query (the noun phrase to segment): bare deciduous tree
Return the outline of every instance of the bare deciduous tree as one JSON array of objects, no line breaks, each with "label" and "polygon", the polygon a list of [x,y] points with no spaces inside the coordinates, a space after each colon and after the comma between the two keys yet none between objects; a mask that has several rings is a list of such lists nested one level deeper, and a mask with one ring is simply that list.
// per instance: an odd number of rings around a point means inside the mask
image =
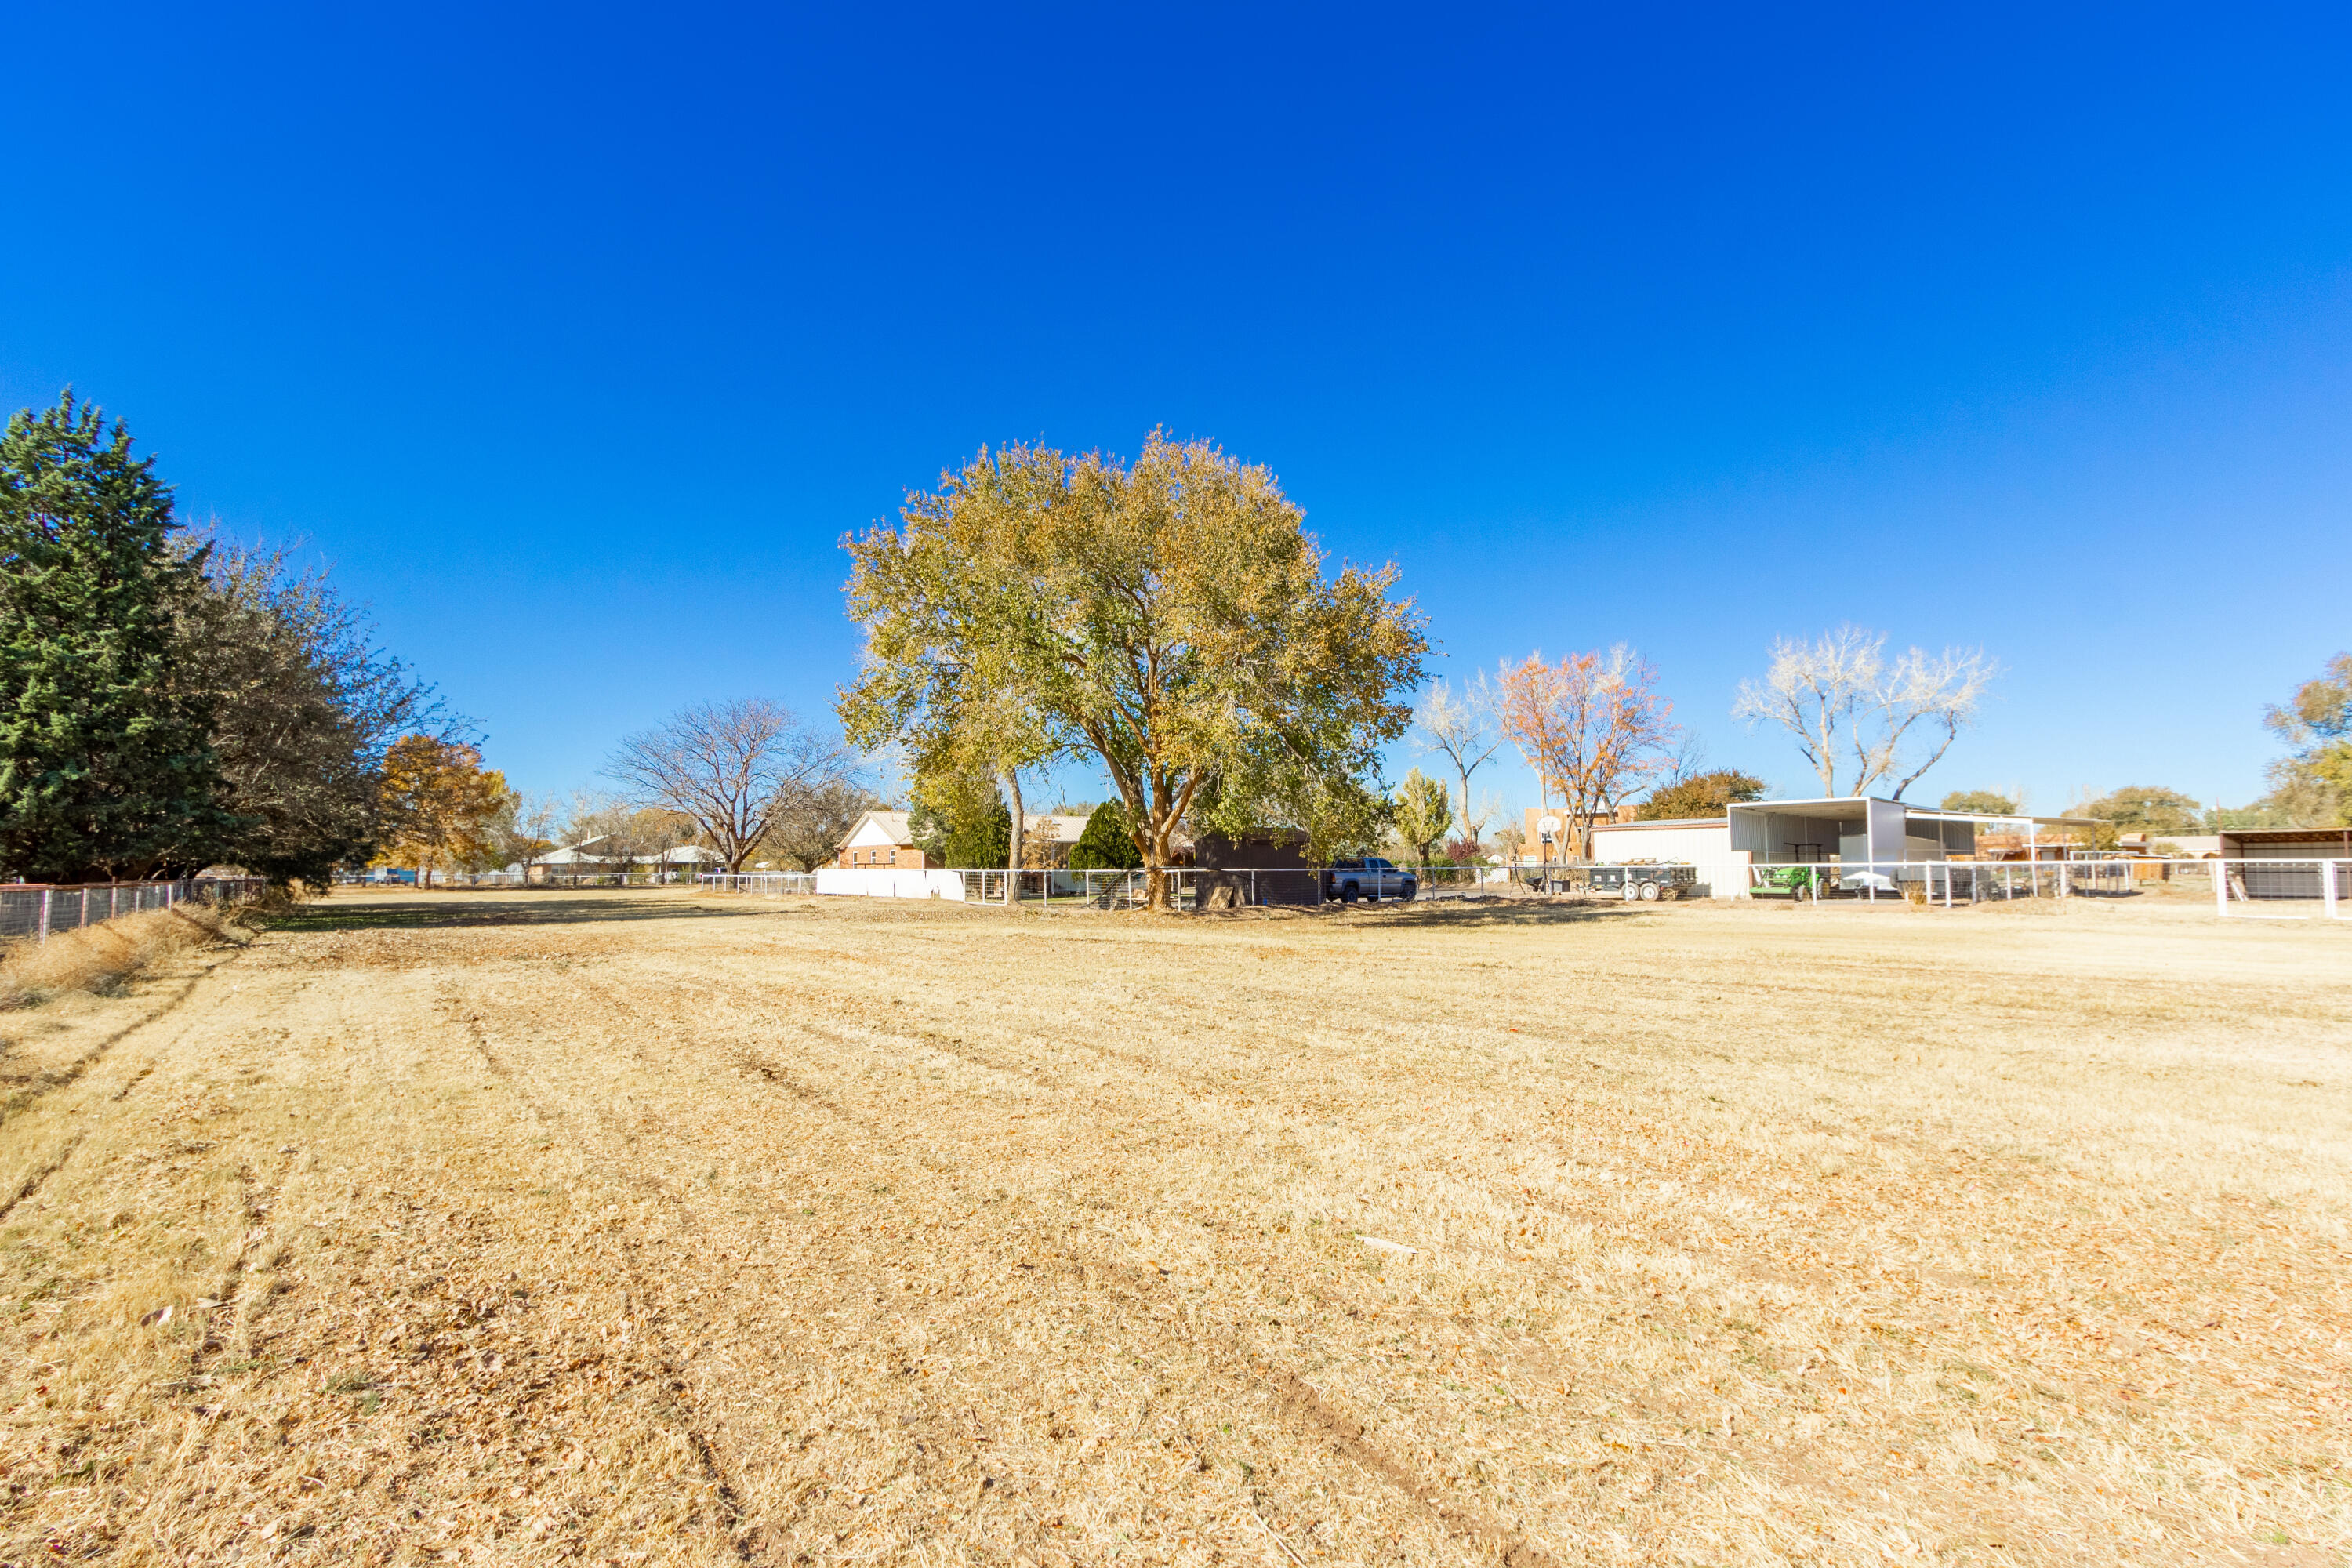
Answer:
[{"label": "bare deciduous tree", "polygon": [[790,860],[804,872],[832,862],[844,841],[866,811],[882,808],[883,802],[862,784],[845,778],[787,785],[761,850]]},{"label": "bare deciduous tree", "polygon": [[643,805],[670,810],[688,818],[731,872],[738,872],[773,825],[791,791],[849,777],[854,769],[844,747],[806,725],[782,705],[762,698],[693,704],[657,728],[625,737],[604,770]]},{"label": "bare deciduous tree", "polygon": [[181,534],[173,552],[188,568],[174,606],[182,659],[179,677],[211,713],[211,741],[228,795],[226,804],[242,824],[223,847],[223,854],[271,879],[323,882],[336,865],[362,865],[395,825],[384,816],[382,784],[389,749],[405,735],[459,744],[474,738],[470,722],[454,714],[399,661],[378,647],[364,616],[332,587],[323,568],[298,569],[284,548],[243,546],[209,531]]},{"label": "bare deciduous tree", "polygon": [[[1770,668],[1762,680],[1743,680],[1732,713],[1750,722],[1772,721],[1788,730],[1820,778],[1824,796],[1860,795],[1882,779],[1895,778],[1895,800],[1940,758],[1973,714],[1998,668],[1980,649],[1950,649],[1934,657],[1915,647],[1891,664],[1885,658],[1885,636],[1847,625],[1812,641],[1775,639]],[[1925,758],[1905,772],[1904,752],[1926,746]],[[1853,769],[1843,788],[1838,783],[1850,756]]]},{"label": "bare deciduous tree", "polygon": [[1423,699],[1414,715],[1419,748],[1426,754],[1444,756],[1457,777],[1459,787],[1458,821],[1472,840],[1479,839],[1491,811],[1474,806],[1470,787],[1472,777],[1502,743],[1494,728],[1494,700],[1492,689],[1483,673],[1457,695],[1445,681],[1437,682]]}]

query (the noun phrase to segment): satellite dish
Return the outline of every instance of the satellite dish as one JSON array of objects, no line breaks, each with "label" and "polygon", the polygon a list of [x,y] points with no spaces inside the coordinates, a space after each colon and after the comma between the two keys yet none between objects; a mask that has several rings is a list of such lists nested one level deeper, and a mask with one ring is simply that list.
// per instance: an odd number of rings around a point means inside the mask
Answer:
[{"label": "satellite dish", "polygon": [[1559,832],[1562,826],[1560,819],[1554,816],[1547,815],[1539,819],[1538,826],[1539,832],[1546,836],[1555,836]]}]

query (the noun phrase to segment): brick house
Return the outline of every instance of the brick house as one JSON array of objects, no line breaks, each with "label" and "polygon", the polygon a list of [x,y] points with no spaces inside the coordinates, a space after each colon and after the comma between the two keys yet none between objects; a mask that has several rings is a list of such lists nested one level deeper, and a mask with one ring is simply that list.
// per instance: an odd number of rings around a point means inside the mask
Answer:
[{"label": "brick house", "polygon": [[909,815],[904,811],[866,811],[838,849],[835,865],[843,868],[873,869],[877,868],[929,869],[926,855],[913,845],[909,829]]},{"label": "brick house", "polygon": [[[925,854],[911,842],[909,813],[877,810],[865,813],[837,851],[835,865],[844,869],[932,869]],[[1030,813],[1024,816],[1026,861],[1033,868],[1059,868],[1066,865],[1069,852],[1082,835],[1087,817]]]}]

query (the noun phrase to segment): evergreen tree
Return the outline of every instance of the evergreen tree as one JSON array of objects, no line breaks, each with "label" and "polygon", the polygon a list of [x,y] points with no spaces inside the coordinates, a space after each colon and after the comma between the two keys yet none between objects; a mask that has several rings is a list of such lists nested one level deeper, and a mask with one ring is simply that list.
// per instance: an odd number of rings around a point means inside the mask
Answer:
[{"label": "evergreen tree", "polygon": [[1136,841],[1132,817],[1122,802],[1115,797],[1094,808],[1067,859],[1072,869],[1132,869],[1142,866],[1142,854]]},{"label": "evergreen tree", "polygon": [[933,867],[991,869],[1005,866],[1010,849],[1010,813],[993,779],[978,773],[958,771],[935,773],[918,773],[912,785],[909,816],[909,837]]},{"label": "evergreen tree", "polygon": [[152,458],[133,458],[128,429],[67,393],[53,409],[16,414],[0,437],[0,874],[41,880],[98,879],[180,873],[203,866],[236,824],[219,803],[221,785],[203,702],[181,680],[173,607],[194,565],[173,553],[171,489],[153,474]]}]

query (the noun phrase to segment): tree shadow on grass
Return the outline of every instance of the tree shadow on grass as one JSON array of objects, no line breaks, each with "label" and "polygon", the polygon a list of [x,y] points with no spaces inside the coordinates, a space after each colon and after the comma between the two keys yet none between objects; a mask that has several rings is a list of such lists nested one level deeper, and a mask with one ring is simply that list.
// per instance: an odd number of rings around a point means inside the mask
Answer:
[{"label": "tree shadow on grass", "polygon": [[[1332,902],[1318,907],[1278,906],[1282,917],[1336,922],[1370,929],[1392,926],[1422,931],[1491,928],[1536,929],[1589,924],[1598,921],[1619,919],[1657,905],[1629,905],[1620,900],[1554,901],[1501,897],[1493,898],[1349,905]],[[1271,911],[1246,907],[1229,911],[1208,911],[1207,919],[1241,920],[1260,917]]]},{"label": "tree shadow on grass", "polygon": [[727,919],[776,912],[783,906],[769,903],[737,906],[687,901],[676,897],[650,898],[642,892],[616,889],[603,892],[561,891],[449,896],[407,900],[370,898],[367,901],[338,902],[330,897],[268,921],[271,930],[292,932],[320,932],[546,926],[626,921]]}]

